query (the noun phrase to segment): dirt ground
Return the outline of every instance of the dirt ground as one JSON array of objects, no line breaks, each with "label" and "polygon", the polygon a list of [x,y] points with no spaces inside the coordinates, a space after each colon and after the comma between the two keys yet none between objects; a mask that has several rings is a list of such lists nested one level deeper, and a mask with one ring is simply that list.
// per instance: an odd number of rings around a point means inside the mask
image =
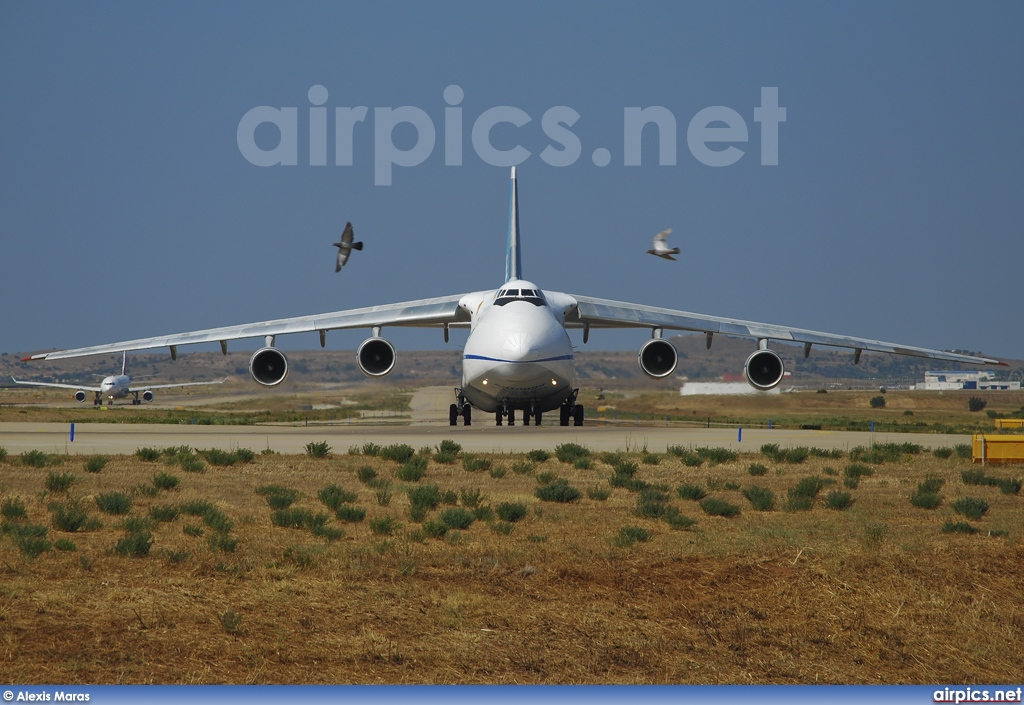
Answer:
[{"label": "dirt ground", "polygon": [[[491,470],[431,461],[418,483],[398,480],[398,462],[363,455],[303,456],[259,455],[251,462],[195,472],[130,456],[113,456],[99,473],[85,473],[83,457],[39,469],[10,456],[0,466],[0,501],[24,505],[27,517],[6,523],[47,526],[47,541],[71,540],[75,550],[50,550],[30,559],[9,529],[0,538],[0,670],[7,683],[966,683],[1023,681],[1020,646],[1024,631],[1024,517],[1019,496],[961,482],[969,462],[922,454],[876,465],[851,493],[853,506],[842,511],[825,507],[826,493],[841,490],[848,456],[781,464],[752,453],[724,463],[687,467],[674,455],[620,456],[592,454],[588,469],[551,459],[535,464],[522,455],[478,455]],[[460,494],[459,506],[525,503],[527,515],[512,525],[484,517],[439,539],[427,536],[445,504],[415,522],[406,490],[429,484]],[[114,492],[128,495],[137,524],[155,507],[178,507],[204,499],[227,517],[230,527],[186,514],[151,527],[149,555],[131,558],[114,550],[127,533],[123,517],[99,512],[96,497]],[[614,463],[637,462],[636,479],[667,486],[670,505],[697,522],[685,531],[636,514],[638,492],[609,485]],[[276,526],[261,488],[270,483],[298,490],[295,506],[330,515],[326,525],[345,534],[332,542],[307,530]],[[330,483],[355,493],[367,516],[356,524],[339,521],[316,497]],[[950,505],[964,495],[985,499],[990,506],[973,535],[942,532],[944,522],[966,522]],[[70,533],[55,529],[53,504],[77,500],[103,527]],[[786,492],[808,475],[831,480],[809,511],[784,511]],[[742,509],[737,517],[710,516],[675,490],[690,483]],[[587,494],[573,504],[541,501],[534,494],[553,473]],[[933,510],[915,508],[908,499],[925,477],[943,478],[942,504]],[[755,484],[775,492],[776,511],[756,511],[740,492]],[[47,490],[48,476],[67,473],[76,479],[66,492]],[[619,538],[623,526],[645,529],[650,540],[630,543]],[[179,477],[178,488],[153,492],[157,472]],[[366,466],[391,483],[370,487],[357,476]],[[762,477],[748,474],[752,462],[770,468]],[[390,535],[378,532],[387,516],[397,524]],[[1008,478],[1020,468],[1000,468],[990,473]]]}]

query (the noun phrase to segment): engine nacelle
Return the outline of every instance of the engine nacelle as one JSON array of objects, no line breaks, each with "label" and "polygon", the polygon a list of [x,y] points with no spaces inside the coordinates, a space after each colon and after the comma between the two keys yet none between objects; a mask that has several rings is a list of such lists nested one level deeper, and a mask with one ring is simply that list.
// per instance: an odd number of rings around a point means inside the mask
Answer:
[{"label": "engine nacelle", "polygon": [[357,350],[356,354],[358,367],[366,375],[372,377],[383,377],[393,370],[396,360],[396,351],[392,344],[384,338],[373,337],[364,341]]},{"label": "engine nacelle", "polygon": [[655,379],[667,377],[675,371],[678,361],[678,354],[673,345],[666,340],[659,338],[652,338],[641,347],[638,354],[638,363],[642,371],[648,376]]},{"label": "engine nacelle", "polygon": [[289,370],[287,358],[280,350],[272,347],[265,347],[256,351],[250,359],[249,368],[250,373],[254,380],[261,385],[271,387],[280,384],[287,376]]},{"label": "engine nacelle", "polygon": [[86,400],[87,396],[86,392],[82,390],[77,390],[74,395],[74,399],[79,402],[83,402]]},{"label": "engine nacelle", "polygon": [[151,402],[155,397],[154,393],[150,390],[145,390],[141,395],[141,399],[145,402]]},{"label": "engine nacelle", "polygon": [[744,366],[744,376],[749,384],[759,391],[767,391],[779,385],[784,377],[784,365],[780,356],[772,350],[766,349],[760,349],[753,352],[747,359]]}]

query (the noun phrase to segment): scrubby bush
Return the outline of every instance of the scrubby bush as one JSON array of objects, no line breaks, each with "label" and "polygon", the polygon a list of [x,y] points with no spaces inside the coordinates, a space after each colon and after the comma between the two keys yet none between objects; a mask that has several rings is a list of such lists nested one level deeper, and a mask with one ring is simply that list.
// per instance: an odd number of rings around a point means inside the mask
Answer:
[{"label": "scrubby bush", "polygon": [[193,454],[188,454],[180,457],[177,464],[184,472],[197,473],[201,473],[205,472],[205,465],[199,457]]},{"label": "scrubby bush", "polygon": [[830,509],[842,511],[852,506],[855,500],[852,497],[851,493],[838,491],[830,491],[826,497],[825,502],[825,506]]},{"label": "scrubby bush", "polygon": [[687,530],[696,524],[697,520],[684,515],[674,506],[668,505],[665,508],[660,518],[669,525],[672,529],[679,530]]},{"label": "scrubby bush", "polygon": [[335,517],[341,521],[349,523],[357,523],[364,520],[367,509],[349,504],[343,504],[335,508]]},{"label": "scrubby bush", "polygon": [[638,542],[644,542],[649,541],[651,537],[650,532],[641,527],[633,526],[622,526],[615,538],[615,545],[621,548],[629,547]]},{"label": "scrubby bush", "polygon": [[71,473],[59,473],[51,471],[47,476],[44,483],[45,488],[50,492],[57,493],[66,493],[77,481],[76,476]]},{"label": "scrubby bush", "polygon": [[938,447],[934,448],[932,452],[934,457],[941,459],[947,459],[951,457],[954,453],[954,449],[949,447]]},{"label": "scrubby bush", "polygon": [[742,491],[743,496],[750,502],[754,509],[761,511],[773,511],[775,508],[775,498],[774,494],[770,489],[756,485],[752,485]]},{"label": "scrubby bush", "polygon": [[91,522],[87,512],[78,500],[67,500],[63,502],[54,502],[49,505],[54,526],[59,530],[71,533],[96,527],[96,522]]},{"label": "scrubby bush", "polygon": [[566,463],[574,463],[581,458],[585,458],[589,457],[591,453],[589,449],[581,445],[574,443],[567,443],[556,446],[555,453],[559,461]]},{"label": "scrubby bush", "polygon": [[885,397],[881,395],[878,395],[871,398],[869,403],[871,407],[877,409],[884,408],[886,405],[886,401]]},{"label": "scrubby bush", "polygon": [[756,463],[752,463],[748,469],[748,473],[752,476],[762,476],[768,473],[769,468],[762,464]]},{"label": "scrubby bush", "polygon": [[149,516],[154,520],[158,522],[171,522],[175,520],[179,514],[179,508],[172,505],[155,505],[150,507],[149,512]]},{"label": "scrubby bush", "polygon": [[983,499],[971,497],[964,497],[955,501],[951,504],[952,508],[958,513],[972,520],[980,520],[989,509],[989,504]]},{"label": "scrubby bush", "polygon": [[517,522],[526,517],[527,513],[527,506],[525,503],[503,502],[496,507],[497,516],[503,521],[511,523]]},{"label": "scrubby bush", "polygon": [[115,515],[123,515],[128,513],[132,506],[132,499],[126,494],[119,492],[110,492],[97,495],[95,499],[98,508],[105,513]]},{"label": "scrubby bush", "polygon": [[793,464],[803,463],[810,454],[810,449],[803,447],[788,448],[784,449],[780,448],[778,444],[765,444],[761,446],[760,452],[774,462]]},{"label": "scrubby bush", "polygon": [[14,521],[20,520],[28,518],[25,502],[18,497],[5,499],[0,506],[0,516],[7,520]]},{"label": "scrubby bush", "polygon": [[709,462],[712,465],[736,461],[739,453],[723,448],[697,447],[695,451],[698,457]]},{"label": "scrubby bush", "polygon": [[539,463],[547,460],[552,456],[548,451],[541,449],[535,449],[527,452],[527,456],[531,461]]},{"label": "scrubby bush", "polygon": [[702,486],[691,484],[682,484],[677,489],[677,493],[680,498],[684,500],[699,501],[705,498],[707,494],[706,490]]},{"label": "scrubby bush", "polygon": [[978,412],[984,410],[987,405],[987,400],[977,397],[971,396],[968,400],[968,408],[970,412]]},{"label": "scrubby bush", "polygon": [[153,540],[152,534],[147,532],[141,532],[139,533],[129,533],[124,537],[119,540],[115,546],[114,551],[119,554],[130,557],[144,557],[149,555]]},{"label": "scrubby bush", "polygon": [[451,529],[468,529],[475,520],[474,514],[468,510],[462,507],[451,507],[442,511],[439,516],[440,520]]},{"label": "scrubby bush", "polygon": [[101,472],[108,462],[108,458],[103,455],[92,455],[86,459],[84,467],[85,471],[91,473],[97,473]]},{"label": "scrubby bush", "polygon": [[958,444],[954,446],[954,452],[959,459],[972,459],[973,453],[972,445],[968,443],[966,444]]},{"label": "scrubby bush", "polygon": [[311,441],[305,445],[305,451],[308,456],[315,458],[326,458],[331,452],[331,448],[326,441],[316,442]]},{"label": "scrubby bush", "polygon": [[491,469],[492,461],[488,458],[477,457],[472,455],[464,454],[462,459],[464,469],[470,472],[488,471]]},{"label": "scrubby bush", "polygon": [[336,511],[343,504],[350,504],[356,502],[358,498],[357,493],[346,490],[335,484],[329,484],[318,491],[317,498],[326,506],[330,509]]},{"label": "scrubby bush", "polygon": [[411,446],[407,444],[392,444],[381,448],[378,453],[378,457],[387,460],[391,460],[401,464],[409,462],[415,455],[415,449]]},{"label": "scrubby bush", "polygon": [[957,533],[974,534],[979,532],[979,529],[968,523],[964,522],[956,522],[946,521],[942,529],[943,533]]},{"label": "scrubby bush", "polygon": [[711,516],[734,517],[740,514],[740,507],[722,499],[714,497],[707,497],[699,502],[700,506],[705,513]]},{"label": "scrubby bush", "polygon": [[369,524],[371,532],[376,535],[385,535],[389,536],[394,534],[401,526],[400,522],[392,517],[384,517],[370,520]]},{"label": "scrubby bush", "polygon": [[543,501],[549,501],[563,503],[572,503],[578,501],[582,496],[582,492],[569,484],[567,480],[561,478],[549,484],[538,487],[535,491],[535,495]]},{"label": "scrubby bush", "polygon": [[586,493],[588,498],[597,501],[606,501],[611,495],[611,490],[597,486],[592,486],[587,489]]},{"label": "scrubby bush", "polygon": [[411,457],[406,461],[396,470],[396,477],[403,482],[418,482],[425,474],[427,467],[427,460],[423,457]]},{"label": "scrubby bush", "polygon": [[180,480],[177,476],[163,472],[159,472],[154,475],[152,481],[154,487],[159,490],[172,490],[177,488],[180,484]]}]

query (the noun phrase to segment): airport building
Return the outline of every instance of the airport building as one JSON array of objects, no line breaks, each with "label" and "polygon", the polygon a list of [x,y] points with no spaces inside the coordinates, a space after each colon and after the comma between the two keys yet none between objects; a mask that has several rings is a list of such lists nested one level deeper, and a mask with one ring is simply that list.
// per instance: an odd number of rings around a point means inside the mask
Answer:
[{"label": "airport building", "polygon": [[914,385],[912,389],[921,390],[969,390],[992,391],[1021,390],[1021,385],[1020,381],[996,380],[991,372],[983,371],[927,371],[924,382]]}]

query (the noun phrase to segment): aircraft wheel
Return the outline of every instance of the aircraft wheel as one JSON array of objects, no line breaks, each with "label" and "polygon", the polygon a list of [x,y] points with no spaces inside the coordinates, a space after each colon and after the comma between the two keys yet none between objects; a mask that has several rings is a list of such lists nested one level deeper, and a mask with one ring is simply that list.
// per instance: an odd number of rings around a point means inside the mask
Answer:
[{"label": "aircraft wheel", "polygon": [[508,411],[508,426],[515,426],[515,410],[511,408]]},{"label": "aircraft wheel", "polygon": [[449,414],[449,421],[451,426],[456,426],[458,421],[459,413],[458,406],[454,403],[450,405]]},{"label": "aircraft wheel", "polygon": [[559,419],[559,425],[564,427],[569,426],[570,414],[569,408],[567,404],[563,404],[560,408]]},{"label": "aircraft wheel", "polygon": [[584,416],[585,414],[583,405],[576,405],[573,414],[574,426],[583,426]]},{"label": "aircraft wheel", "polygon": [[503,425],[502,415],[502,411],[500,408],[495,411],[495,421],[497,428]]},{"label": "aircraft wheel", "polygon": [[464,407],[462,414],[463,416],[463,426],[471,426],[471,407],[468,403]]},{"label": "aircraft wheel", "polygon": [[540,426],[541,424],[542,416],[542,412],[536,412],[534,416],[534,425],[536,426]]}]

